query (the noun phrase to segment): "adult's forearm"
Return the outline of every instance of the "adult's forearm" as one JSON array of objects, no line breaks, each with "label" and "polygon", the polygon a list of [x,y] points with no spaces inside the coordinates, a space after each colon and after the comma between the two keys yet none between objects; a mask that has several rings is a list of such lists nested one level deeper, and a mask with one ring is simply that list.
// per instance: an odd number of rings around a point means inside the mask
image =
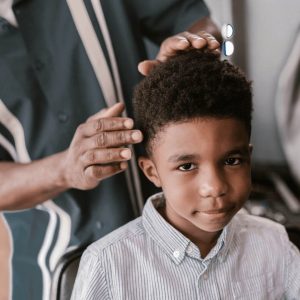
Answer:
[{"label": "adult's forearm", "polygon": [[63,152],[26,164],[20,164],[8,162],[0,162],[0,210],[13,210],[29,208],[41,203],[71,188],[83,190],[87,190],[95,188],[104,179],[124,171],[128,166],[127,161],[131,159],[131,151],[126,145],[138,143],[142,141],[142,134],[139,130],[133,129],[134,123],[132,119],[119,117],[124,109],[124,104],[118,103],[104,111],[101,111],[90,117],[86,122],[79,125],[75,133],[72,141],[68,149]]},{"label": "adult's forearm", "polygon": [[9,162],[0,162],[0,210],[14,210],[30,208],[47,200],[56,196],[60,193],[68,189],[67,184],[63,176],[63,163],[65,152],[62,152],[43,159],[24,164]]}]

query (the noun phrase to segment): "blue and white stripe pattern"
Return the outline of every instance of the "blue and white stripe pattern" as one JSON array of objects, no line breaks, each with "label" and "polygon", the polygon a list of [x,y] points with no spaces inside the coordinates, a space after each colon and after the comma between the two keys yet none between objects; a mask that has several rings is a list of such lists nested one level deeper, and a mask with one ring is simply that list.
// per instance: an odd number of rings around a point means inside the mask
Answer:
[{"label": "blue and white stripe pattern", "polygon": [[252,216],[239,212],[225,228],[219,238],[215,246],[206,257],[202,259],[198,248],[162,218],[155,208],[164,203],[163,194],[156,194],[148,200],[141,217],[116,230],[110,234],[89,246],[82,257],[72,297],[73,300],[111,299],[164,299],[253,299],[257,300],[300,299],[300,254],[298,250],[289,240],[284,227],[269,220]]}]

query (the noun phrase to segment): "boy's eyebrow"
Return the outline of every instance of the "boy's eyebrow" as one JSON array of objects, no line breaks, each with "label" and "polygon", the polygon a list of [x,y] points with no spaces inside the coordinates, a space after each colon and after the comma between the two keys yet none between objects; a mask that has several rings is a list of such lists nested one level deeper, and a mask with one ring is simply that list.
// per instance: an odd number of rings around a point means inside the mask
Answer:
[{"label": "boy's eyebrow", "polygon": [[[167,161],[170,162],[182,162],[189,161],[198,160],[200,159],[200,155],[196,154],[174,154],[169,157]],[[236,155],[248,155],[249,153],[249,147],[247,146],[243,146],[241,147],[237,147],[233,149],[230,150],[224,154],[224,158],[225,156]]]},{"label": "boy's eyebrow", "polygon": [[189,161],[198,159],[201,157],[197,154],[175,154],[173,155],[168,158],[168,162],[176,162]]},{"label": "boy's eyebrow", "polygon": [[224,156],[233,155],[239,154],[241,155],[245,155],[249,154],[249,146],[241,146],[243,147],[239,147],[232,149],[224,154],[226,155]]}]

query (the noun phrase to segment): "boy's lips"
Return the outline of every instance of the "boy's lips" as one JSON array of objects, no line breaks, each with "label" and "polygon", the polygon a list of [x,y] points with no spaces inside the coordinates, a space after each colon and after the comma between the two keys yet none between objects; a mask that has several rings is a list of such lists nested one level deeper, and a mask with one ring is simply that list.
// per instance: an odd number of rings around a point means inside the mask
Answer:
[{"label": "boy's lips", "polygon": [[233,210],[234,208],[234,206],[228,206],[230,207],[226,207],[218,209],[208,210],[199,211],[197,212],[205,214],[210,215],[217,215],[226,213]]},{"label": "boy's lips", "polygon": [[202,213],[211,215],[224,213],[228,211],[228,209],[221,209],[219,210],[204,211]]}]

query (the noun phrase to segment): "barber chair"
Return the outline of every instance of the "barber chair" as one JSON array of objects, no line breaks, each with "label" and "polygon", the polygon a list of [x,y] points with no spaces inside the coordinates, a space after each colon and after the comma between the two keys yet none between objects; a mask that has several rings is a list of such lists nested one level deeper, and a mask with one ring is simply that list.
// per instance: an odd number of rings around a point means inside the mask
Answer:
[{"label": "barber chair", "polygon": [[54,274],[51,289],[51,293],[50,300],[70,300],[72,292],[73,287],[77,273],[81,256],[86,247],[82,247],[73,251],[66,253],[60,260],[54,272]]},{"label": "barber chair", "polygon": [[286,228],[290,239],[298,248],[300,251],[300,228],[296,227],[288,227]]},{"label": "barber chair", "polygon": [[246,210],[251,214],[268,218],[280,223],[285,226],[291,241],[300,249],[300,187],[289,170],[287,166],[278,166],[254,165],[252,172],[252,176],[253,188],[249,198],[245,205]]}]

